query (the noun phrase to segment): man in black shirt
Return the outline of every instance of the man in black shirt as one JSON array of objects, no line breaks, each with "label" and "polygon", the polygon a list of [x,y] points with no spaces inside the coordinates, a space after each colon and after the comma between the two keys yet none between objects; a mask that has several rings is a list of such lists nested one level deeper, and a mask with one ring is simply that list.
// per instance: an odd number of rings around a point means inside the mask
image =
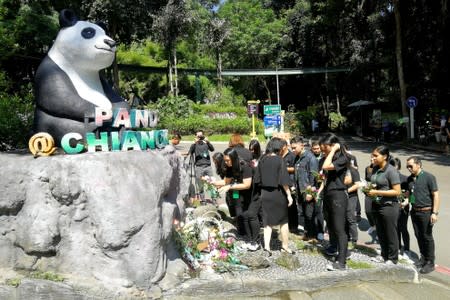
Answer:
[{"label": "man in black shirt", "polygon": [[415,233],[418,243],[421,255],[418,265],[420,273],[425,274],[434,271],[435,255],[435,246],[432,233],[433,225],[437,222],[439,210],[440,200],[435,176],[423,170],[421,159],[415,155],[407,159],[407,168],[411,174],[407,179],[409,194],[409,200],[412,206],[411,216]]}]

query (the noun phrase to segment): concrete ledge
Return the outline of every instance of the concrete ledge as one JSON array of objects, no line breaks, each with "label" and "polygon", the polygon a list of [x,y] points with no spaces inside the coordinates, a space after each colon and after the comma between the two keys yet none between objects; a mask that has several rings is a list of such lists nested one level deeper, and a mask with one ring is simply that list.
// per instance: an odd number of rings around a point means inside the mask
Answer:
[{"label": "concrete ledge", "polygon": [[294,291],[312,292],[332,287],[347,286],[363,282],[367,282],[412,283],[417,282],[418,276],[417,272],[412,266],[384,266],[373,269],[354,270],[314,273],[306,275],[280,279],[260,278],[251,275],[251,272],[245,272],[232,274],[214,275],[206,279],[197,278],[188,280],[172,290],[164,291],[163,296],[171,299],[195,297],[209,296],[213,295],[216,297],[245,296],[265,296],[274,294],[279,292]]}]

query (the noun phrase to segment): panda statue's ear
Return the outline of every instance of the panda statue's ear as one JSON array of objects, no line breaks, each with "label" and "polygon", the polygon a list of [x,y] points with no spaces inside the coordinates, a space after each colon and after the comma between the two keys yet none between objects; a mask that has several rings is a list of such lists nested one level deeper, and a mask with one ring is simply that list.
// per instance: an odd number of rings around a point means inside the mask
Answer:
[{"label": "panda statue's ear", "polygon": [[106,23],[102,21],[97,21],[96,24],[97,25],[102,28],[105,32],[107,35],[108,33],[108,28]]},{"label": "panda statue's ear", "polygon": [[69,27],[74,25],[77,23],[78,19],[74,12],[75,11],[73,11],[69,9],[64,9],[60,12],[59,19],[59,23],[61,28]]}]

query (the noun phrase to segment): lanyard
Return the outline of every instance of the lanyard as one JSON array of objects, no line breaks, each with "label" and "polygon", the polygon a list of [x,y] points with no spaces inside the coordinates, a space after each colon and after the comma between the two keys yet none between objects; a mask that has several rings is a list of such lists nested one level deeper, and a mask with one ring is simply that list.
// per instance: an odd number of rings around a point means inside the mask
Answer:
[{"label": "lanyard", "polygon": [[423,171],[423,169],[415,178],[413,183],[411,189],[409,200],[410,203],[413,204],[415,203],[415,188],[418,178],[419,180],[420,175],[422,175]]}]

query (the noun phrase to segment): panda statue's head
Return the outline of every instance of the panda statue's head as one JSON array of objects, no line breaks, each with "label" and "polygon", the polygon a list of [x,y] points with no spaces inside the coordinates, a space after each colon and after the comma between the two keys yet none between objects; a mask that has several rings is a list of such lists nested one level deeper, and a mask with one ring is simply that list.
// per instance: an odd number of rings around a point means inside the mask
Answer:
[{"label": "panda statue's head", "polygon": [[60,12],[59,23],[61,28],[53,45],[48,54],[60,66],[69,66],[76,69],[90,71],[97,71],[109,67],[112,63],[115,57],[116,47],[116,42],[105,33],[105,28],[100,24],[95,24],[90,22],[78,20],[74,12],[68,9],[65,9]]}]

